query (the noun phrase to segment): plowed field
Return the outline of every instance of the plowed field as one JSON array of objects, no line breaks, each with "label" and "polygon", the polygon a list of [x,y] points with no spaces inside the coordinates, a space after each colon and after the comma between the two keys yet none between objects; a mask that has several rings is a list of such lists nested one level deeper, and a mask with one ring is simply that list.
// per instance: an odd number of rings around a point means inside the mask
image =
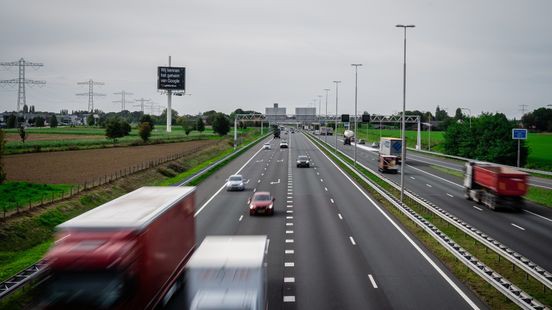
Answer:
[{"label": "plowed field", "polygon": [[3,160],[8,180],[17,181],[26,181],[36,183],[63,184],[81,184],[129,167],[153,160],[161,159],[174,154],[190,152],[213,145],[221,141],[213,140],[195,141],[152,145],[146,146],[122,147],[102,149],[22,154],[5,156]]}]

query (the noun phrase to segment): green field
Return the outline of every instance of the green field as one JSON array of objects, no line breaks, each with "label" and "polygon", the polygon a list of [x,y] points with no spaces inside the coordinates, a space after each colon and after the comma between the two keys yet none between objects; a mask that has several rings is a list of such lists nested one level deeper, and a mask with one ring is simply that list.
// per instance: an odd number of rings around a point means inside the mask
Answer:
[{"label": "green field", "polygon": [[72,185],[60,184],[34,184],[26,182],[12,182],[11,181],[0,184],[0,204],[0,212],[6,212],[15,209],[18,207],[25,207],[32,203],[50,199],[53,197],[58,198],[63,194],[67,194],[70,192]]},{"label": "green field", "polygon": [[[25,143],[19,141],[10,141],[5,144],[5,154],[11,154],[46,151],[58,151],[101,148],[117,146],[122,146],[141,145],[142,141],[139,136],[138,129],[133,127],[129,135],[125,137],[117,139],[115,145],[111,139],[105,138],[105,129],[94,127],[60,127],[56,128],[28,128],[27,131],[29,138]],[[149,143],[153,144],[160,143],[180,142],[201,139],[217,139],[218,135],[213,132],[211,128],[207,128],[201,133],[193,131],[187,136],[181,126],[173,126],[171,133],[167,133],[164,126],[157,125],[152,132]],[[68,135],[97,136],[97,138],[75,139],[74,138],[63,140],[58,136]],[[32,141],[32,135],[57,135],[51,140],[42,140]],[[5,132],[13,134],[17,133],[17,129],[9,129]],[[233,133],[233,129],[229,134]]]},{"label": "green field", "polygon": [[[529,133],[528,138],[526,142],[529,147],[529,156],[527,165],[525,167],[527,168],[552,171],[552,134],[548,133]],[[444,139],[444,132],[438,131],[432,131],[430,139],[428,130],[421,133],[421,142],[423,150],[428,150],[428,143],[431,139],[431,151],[439,152],[443,152],[442,143]],[[375,129],[358,128],[359,139],[364,139],[369,143],[380,140],[380,129]],[[414,148],[416,145],[417,135],[417,131],[406,131],[407,146]],[[396,129],[381,129],[381,137],[400,137],[400,130]],[[340,128],[338,132],[342,133],[344,129]]]}]

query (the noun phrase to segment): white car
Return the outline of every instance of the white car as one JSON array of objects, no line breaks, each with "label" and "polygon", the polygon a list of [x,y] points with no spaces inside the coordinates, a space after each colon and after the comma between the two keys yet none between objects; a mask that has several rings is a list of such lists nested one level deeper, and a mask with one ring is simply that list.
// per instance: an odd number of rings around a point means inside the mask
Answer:
[{"label": "white car", "polygon": [[262,149],[265,150],[271,150],[271,145],[268,141],[267,143],[264,143]]},{"label": "white car", "polygon": [[281,147],[279,148],[288,148],[289,146],[287,141],[282,141],[279,146]]},{"label": "white car", "polygon": [[245,190],[244,180],[242,176],[243,175],[231,175],[228,179],[226,185],[226,190],[229,191],[237,190],[241,191]]}]

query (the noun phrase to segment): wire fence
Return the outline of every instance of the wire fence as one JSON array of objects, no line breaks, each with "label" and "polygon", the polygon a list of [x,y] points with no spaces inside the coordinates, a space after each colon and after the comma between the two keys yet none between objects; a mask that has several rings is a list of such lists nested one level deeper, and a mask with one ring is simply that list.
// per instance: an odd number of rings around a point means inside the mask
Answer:
[{"label": "wire fence", "polygon": [[177,153],[164,157],[146,161],[114,171],[92,179],[86,180],[82,183],[71,186],[68,190],[63,190],[42,195],[41,200],[33,199],[35,200],[29,199],[27,203],[15,202],[8,209],[8,206],[4,206],[2,213],[2,220],[26,211],[30,211],[34,209],[61,201],[74,196],[84,191],[107,184],[135,173],[140,172],[183,157],[190,154],[195,153],[209,146],[202,146],[183,152]]}]

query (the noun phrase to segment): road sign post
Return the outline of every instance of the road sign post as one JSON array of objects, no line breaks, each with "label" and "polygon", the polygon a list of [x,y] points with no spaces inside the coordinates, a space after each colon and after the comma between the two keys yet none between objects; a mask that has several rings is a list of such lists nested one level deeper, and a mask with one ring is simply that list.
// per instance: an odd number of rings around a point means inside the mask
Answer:
[{"label": "road sign post", "polygon": [[167,104],[167,110],[166,114],[167,118],[167,126],[166,131],[171,133],[172,119],[172,97],[173,91],[185,91],[185,67],[171,67],[171,56],[169,56],[169,67],[158,67],[158,77],[157,84],[158,90],[166,91],[168,97]]},{"label": "road sign post", "polygon": [[527,138],[527,129],[514,128],[513,130],[512,128],[512,139],[517,140],[517,167],[520,167],[520,140],[526,140]]}]

